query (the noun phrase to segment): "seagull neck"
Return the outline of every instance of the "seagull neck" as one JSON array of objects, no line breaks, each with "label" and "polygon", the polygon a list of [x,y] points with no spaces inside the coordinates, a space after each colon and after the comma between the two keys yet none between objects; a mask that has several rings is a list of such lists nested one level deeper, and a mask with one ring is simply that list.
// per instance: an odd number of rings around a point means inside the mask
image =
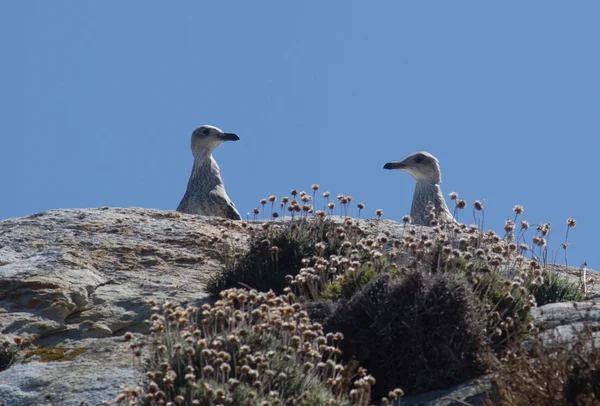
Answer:
[{"label": "seagull neck", "polygon": [[429,222],[425,208],[429,203],[433,204],[435,212],[439,215],[440,212],[447,212],[448,210],[441,189],[440,184],[430,181],[417,181],[415,188],[411,210],[411,217],[416,221],[428,224]]},{"label": "seagull neck", "polygon": [[211,151],[199,151],[194,154],[194,167],[215,166],[216,166],[216,162],[213,157]]},{"label": "seagull neck", "polygon": [[212,158],[212,153],[213,149],[211,148],[202,148],[201,146],[197,146],[195,150],[194,148],[192,151],[195,161],[200,161],[207,160],[211,158]]},{"label": "seagull neck", "polygon": [[415,188],[415,197],[419,196],[419,200],[428,201],[435,203],[435,200],[439,199],[439,197],[443,197],[440,185],[441,184],[428,181],[417,181]]},{"label": "seagull neck", "polygon": [[195,155],[194,163],[192,172],[194,176],[204,178],[206,182],[211,178],[217,178],[220,182],[220,169],[217,163],[210,152],[201,154]]}]

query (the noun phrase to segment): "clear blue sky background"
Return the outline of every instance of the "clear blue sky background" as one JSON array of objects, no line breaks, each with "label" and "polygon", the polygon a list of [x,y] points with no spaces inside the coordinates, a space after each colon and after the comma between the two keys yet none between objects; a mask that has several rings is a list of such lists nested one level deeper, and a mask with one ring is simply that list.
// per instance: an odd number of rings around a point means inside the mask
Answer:
[{"label": "clear blue sky background", "polygon": [[21,216],[50,209],[106,206],[175,209],[185,190],[192,163],[188,137],[196,126],[208,123],[242,136],[240,142],[223,144],[215,151],[228,192],[244,216],[264,197],[286,195],[293,188],[308,190],[313,182],[334,194],[343,193],[367,204],[364,215],[373,216],[376,208],[384,209],[384,217],[398,220],[410,210],[414,181],[406,172],[382,170],[383,164],[422,149],[437,155],[442,165],[444,194],[455,191],[470,204],[460,219],[471,221],[472,201],[485,198],[486,227],[500,231],[514,204],[521,204],[530,223],[549,221],[554,226],[549,245],[557,250],[566,230],[565,219],[573,216],[578,222],[570,236],[569,263],[578,265],[587,260],[592,268],[600,268],[597,235],[600,89],[600,1],[455,2],[277,1],[4,1],[0,9],[0,174],[0,219]]}]

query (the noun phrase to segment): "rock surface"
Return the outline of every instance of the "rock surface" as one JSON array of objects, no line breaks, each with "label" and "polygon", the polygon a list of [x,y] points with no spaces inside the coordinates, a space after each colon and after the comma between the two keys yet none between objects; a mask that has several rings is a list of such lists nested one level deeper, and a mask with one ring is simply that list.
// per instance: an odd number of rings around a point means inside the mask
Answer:
[{"label": "rock surface", "polygon": [[[25,405],[52,404],[45,397],[50,395],[55,404],[78,405],[84,400],[91,405],[101,404],[105,400],[113,400],[117,394],[121,385],[134,385],[141,377],[133,362],[133,356],[122,338],[111,338],[72,340],[59,338],[45,341],[40,348],[65,349],[63,361],[49,361],[43,356],[35,355],[26,358],[25,362],[18,362],[0,374],[0,399],[6,406]],[[76,357],[69,356],[68,349],[78,349]]]},{"label": "rock surface", "polygon": [[9,406],[41,404],[47,394],[62,399],[65,405],[76,404],[84,400],[91,404],[114,399],[123,384],[134,385],[139,381],[128,346],[121,337],[126,331],[147,332],[146,321],[152,310],[146,299],[173,300],[183,305],[200,304],[207,299],[204,287],[211,274],[221,266],[218,247],[220,238],[227,232],[243,239],[240,222],[234,223],[222,219],[183,215],[179,213],[144,209],[77,209],[50,211],[18,219],[11,219],[0,222],[0,332],[5,335],[32,338],[38,348],[78,348],[84,351],[71,360],[39,362],[34,355],[31,362],[16,364],[0,374],[0,401]]},{"label": "rock surface", "polygon": [[[140,383],[141,378],[123,334],[128,331],[144,335],[148,329],[147,319],[152,311],[147,299],[155,299],[160,302],[170,300],[183,305],[199,305],[209,299],[204,287],[210,276],[222,266],[221,252],[224,238],[231,244],[244,244],[249,235],[241,222],[148,209],[101,208],[57,210],[0,222],[0,332],[6,339],[18,335],[32,342],[23,351],[18,362],[0,374],[0,404],[10,406],[47,404],[46,395],[52,396],[55,403],[66,405],[77,405],[84,401],[91,405],[114,400],[122,385],[134,386]],[[580,309],[574,309],[572,304],[555,304],[536,309],[536,318],[543,328],[565,331],[583,321]],[[466,384],[452,390],[420,395],[403,404],[453,404],[448,400],[458,396],[473,399],[482,389]],[[361,226],[369,233],[388,232],[392,237],[405,235],[406,229],[402,224],[384,220],[361,221]],[[590,306],[595,322],[600,322],[598,302],[593,301],[579,306]],[[576,274],[579,268],[571,268],[569,272]]]}]

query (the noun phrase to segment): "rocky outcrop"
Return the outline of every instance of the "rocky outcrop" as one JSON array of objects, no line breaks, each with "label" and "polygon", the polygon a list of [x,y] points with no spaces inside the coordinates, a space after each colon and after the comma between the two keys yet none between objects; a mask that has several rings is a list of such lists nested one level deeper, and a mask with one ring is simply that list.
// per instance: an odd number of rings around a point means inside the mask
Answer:
[{"label": "rocky outcrop", "polygon": [[[198,305],[210,299],[205,291],[206,282],[223,264],[222,252],[225,244],[244,244],[248,237],[248,230],[238,221],[182,214],[170,210],[101,208],[90,209],[54,210],[22,218],[5,220],[0,223],[0,338],[22,337],[31,342],[20,352],[18,362],[0,373],[0,403],[10,406],[44,404],[46,396],[52,396],[56,404],[74,405],[84,401],[92,405],[113,400],[122,386],[140,384],[141,377],[123,334],[128,331],[140,334],[148,333],[147,319],[152,311],[147,299],[154,299],[160,302],[170,300],[183,305]],[[536,317],[549,328],[564,328],[581,321],[566,304],[547,305],[537,310]],[[367,233],[387,232],[392,237],[405,235],[405,226],[392,221],[368,220],[360,223]],[[461,387],[463,399],[468,398],[473,390]],[[437,394],[428,394],[425,402],[433,402]],[[598,313],[597,302],[590,302],[590,306]],[[438,396],[448,400],[448,392]],[[416,398],[412,404],[420,404]]]},{"label": "rocky outcrop", "polygon": [[[160,301],[171,300],[184,305],[199,304],[208,298],[204,288],[207,278],[221,266],[219,244],[225,234],[231,234],[229,240],[246,238],[239,223],[221,219],[184,215],[176,212],[141,209],[111,209],[105,208],[50,211],[18,219],[11,219],[0,222],[0,332],[7,337],[20,336],[32,340],[38,350],[24,355],[26,363],[18,363],[0,374],[0,400],[9,406],[39,404],[47,394],[64,398],[64,405],[75,404],[83,400],[100,402],[113,399],[123,384],[134,385],[138,380],[130,351],[121,336],[127,331],[146,333],[151,307],[146,301],[152,297]],[[49,363],[43,356],[43,349],[66,353],[64,358],[56,356]],[[75,357],[69,358],[68,350],[84,349]]]}]

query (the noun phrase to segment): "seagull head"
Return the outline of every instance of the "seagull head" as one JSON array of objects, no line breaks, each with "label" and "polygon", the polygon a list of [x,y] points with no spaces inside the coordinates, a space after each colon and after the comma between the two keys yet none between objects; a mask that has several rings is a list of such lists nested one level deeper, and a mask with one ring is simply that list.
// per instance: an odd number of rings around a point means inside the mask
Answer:
[{"label": "seagull head", "polygon": [[384,169],[400,169],[405,171],[412,175],[417,181],[422,181],[436,184],[441,183],[441,172],[438,160],[431,154],[427,152],[415,152],[401,161],[385,163]]},{"label": "seagull head", "polygon": [[194,155],[201,154],[211,153],[213,149],[225,141],[236,141],[241,138],[235,133],[226,133],[216,127],[208,125],[204,125],[195,129],[192,134],[191,141],[191,148]]}]

